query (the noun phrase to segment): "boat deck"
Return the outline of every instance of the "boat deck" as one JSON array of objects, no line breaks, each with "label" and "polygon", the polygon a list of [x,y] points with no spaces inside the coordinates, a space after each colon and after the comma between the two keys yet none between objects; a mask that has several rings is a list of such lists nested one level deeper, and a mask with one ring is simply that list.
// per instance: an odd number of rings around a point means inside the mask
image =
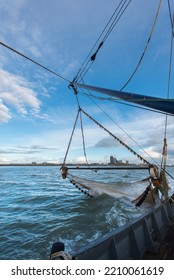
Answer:
[{"label": "boat deck", "polygon": [[158,252],[154,252],[146,251],[143,256],[142,259],[147,260],[174,260],[174,224],[172,224],[169,228],[165,238],[161,243],[157,251]]}]

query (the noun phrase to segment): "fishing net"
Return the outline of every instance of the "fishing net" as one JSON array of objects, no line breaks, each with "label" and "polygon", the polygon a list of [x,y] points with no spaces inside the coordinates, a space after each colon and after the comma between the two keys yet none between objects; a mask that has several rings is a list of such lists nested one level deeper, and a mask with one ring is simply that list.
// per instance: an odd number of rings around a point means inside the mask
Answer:
[{"label": "fishing net", "polygon": [[80,190],[88,195],[93,196],[99,195],[103,193],[116,198],[125,196],[130,198],[130,200],[134,199],[143,192],[146,186],[147,186],[147,182],[146,181],[126,182],[122,182],[108,183],[96,181],[89,180],[85,178],[79,177],[76,176],[68,173],[67,177],[73,185],[74,185]]}]

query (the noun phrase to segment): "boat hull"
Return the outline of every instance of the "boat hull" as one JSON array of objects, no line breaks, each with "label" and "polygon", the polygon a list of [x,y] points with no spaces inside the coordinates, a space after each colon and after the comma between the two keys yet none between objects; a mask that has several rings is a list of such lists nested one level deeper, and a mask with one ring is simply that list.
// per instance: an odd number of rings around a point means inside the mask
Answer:
[{"label": "boat hull", "polygon": [[165,252],[166,256],[165,258],[173,259],[174,255],[174,240],[168,240],[168,234],[174,237],[174,208],[168,200],[155,207],[139,218],[128,225],[122,227],[116,230],[105,237],[95,242],[91,245],[83,248],[79,251],[73,253],[73,256],[81,260],[126,260],[131,259],[135,260],[146,259],[162,259],[165,257],[161,255],[162,247]]}]

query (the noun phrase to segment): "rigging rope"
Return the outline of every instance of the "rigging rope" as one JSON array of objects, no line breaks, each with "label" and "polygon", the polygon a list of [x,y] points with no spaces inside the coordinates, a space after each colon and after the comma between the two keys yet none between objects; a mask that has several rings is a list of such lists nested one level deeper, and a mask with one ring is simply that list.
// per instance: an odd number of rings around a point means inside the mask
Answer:
[{"label": "rigging rope", "polygon": [[65,155],[63,162],[63,166],[65,166],[66,159],[69,151],[72,140],[76,126],[80,111],[78,108],[78,111],[75,121],[72,132],[70,138],[69,142]]},{"label": "rigging rope", "polygon": [[[118,98],[109,97],[109,98],[101,96],[97,96],[93,95],[88,89],[89,93],[87,93],[83,90],[81,88],[81,91],[78,91],[79,94],[84,95],[91,99],[94,103],[93,99],[102,100],[110,101],[113,102],[124,105],[132,107],[137,108],[148,111],[156,113],[165,115],[167,114],[169,116],[173,116],[173,114],[167,113],[160,111],[156,111],[158,110],[148,108],[133,104],[129,104],[119,100],[122,100]],[[146,100],[148,100],[147,98]]]},{"label": "rigging rope", "polygon": [[153,34],[154,29],[156,24],[160,9],[162,1],[163,0],[160,0],[157,11],[154,22],[153,23],[151,31],[147,41],[146,45],[142,54],[138,62],[138,63],[135,68],[133,72],[130,77],[124,85],[120,90],[121,91],[127,86],[137,71],[143,59],[143,57],[144,57],[150,42],[151,38]]},{"label": "rigging rope", "polygon": [[[138,143],[125,132],[128,137],[133,140],[135,144],[136,144],[145,152],[147,156],[153,160],[156,165],[160,167],[160,164],[145,151]],[[108,116],[114,123],[115,123],[119,126],[105,111],[101,109],[101,107],[96,104],[92,98],[91,100]],[[162,170],[170,177],[174,180],[174,177],[161,166],[161,170]],[[90,98],[90,96],[95,97],[97,100],[97,97],[92,95],[91,92],[88,96],[88,94],[84,92],[85,95],[89,97],[87,98]],[[113,98],[102,98],[101,96],[101,99],[109,100],[113,101],[111,99]],[[74,91],[75,89],[75,93],[77,93],[77,89],[75,87]],[[124,131],[120,126],[120,128],[124,133]],[[148,161],[145,163],[151,164]],[[124,105],[128,105],[128,106],[130,105],[125,103]],[[153,110],[151,111],[157,112],[159,111],[155,111]],[[164,112],[163,114],[167,115],[166,114]],[[121,103],[123,102],[119,102],[117,103]],[[164,149],[163,147],[163,151],[164,153]],[[83,111],[82,108],[81,110]],[[169,115],[171,114],[167,114],[168,115]],[[137,107],[139,107],[138,105]],[[91,118],[92,120],[92,117]],[[99,125],[100,127],[100,124]]]},{"label": "rigging rope", "polygon": [[122,145],[135,155],[142,161],[147,164],[151,164],[150,163],[136,152],[121,140],[107,129],[92,117],[88,114],[82,109],[80,110],[90,119],[100,127],[103,129],[111,136],[116,140]]},{"label": "rigging rope", "polygon": [[[106,34],[103,40],[104,41],[106,40],[114,28],[116,24],[117,24],[121,17],[124,13],[128,7],[132,0],[128,0],[130,1],[124,1],[124,2],[119,12],[117,16],[114,20]],[[123,10],[121,10],[122,9],[123,7]],[[124,6],[125,4],[125,8]],[[120,16],[119,14],[120,12]],[[126,3],[127,2],[129,3]]]},{"label": "rigging rope", "polygon": [[25,55],[11,47],[2,42],[0,42],[1,45],[14,52],[19,55],[35,64],[40,67],[53,74],[64,80],[69,83],[70,83],[70,81],[61,75],[48,68],[34,60]]},{"label": "rigging rope", "polygon": [[85,143],[84,133],[83,128],[82,117],[81,112],[82,112],[90,119],[101,128],[105,131],[116,140],[123,146],[132,153],[140,159],[140,160],[149,165],[150,163],[136,152],[121,140],[107,129],[92,117],[88,114],[81,108],[79,106],[78,111],[73,128],[70,138],[69,142],[65,155],[62,166],[64,167],[70,147],[74,133],[76,126],[79,115],[80,115],[81,130],[83,143],[83,148],[85,159],[88,166],[89,164],[87,158]]},{"label": "rigging rope", "polygon": [[81,131],[83,145],[83,149],[85,160],[87,165],[89,166],[89,164],[87,158],[85,143],[85,140],[83,126],[82,116],[81,112],[80,105],[78,97],[77,93],[78,95],[78,93],[75,87],[73,85],[72,87],[74,91],[74,95],[75,93],[78,108],[79,112],[80,119]]},{"label": "rigging rope", "polygon": [[[74,125],[71,135],[67,149],[63,163],[62,167],[63,166],[64,167],[70,147],[74,133],[76,127],[77,121],[80,115],[80,117],[81,132],[83,144],[83,148],[85,160],[88,166],[89,166],[89,164],[87,158],[85,143],[85,139],[84,135],[83,124],[81,110],[80,105],[77,94],[78,93],[75,87],[72,86],[74,91],[74,95],[75,93],[78,109],[78,111]],[[67,170],[65,170],[65,173],[67,173]]]},{"label": "rigging rope", "polygon": [[[82,65],[78,71],[73,81],[81,81],[86,74],[89,70],[91,66],[95,60],[97,54],[104,43],[124,13],[132,0],[121,0],[117,7],[101,33],[98,38],[91,50],[82,64]],[[93,54],[93,51],[97,45],[99,43],[98,47],[96,51]],[[101,41],[99,44],[100,39]],[[103,40],[102,38],[103,35]]]},{"label": "rigging rope", "polygon": [[[170,58],[169,67],[168,82],[167,94],[167,98],[168,100],[170,96],[170,92],[171,78],[172,64],[172,60],[173,46],[173,39],[174,37],[172,33],[171,38],[170,51]],[[174,13],[173,16],[173,27],[172,32],[174,31]]]},{"label": "rigging rope", "polygon": [[[87,158],[85,143],[85,140],[83,127],[82,116],[81,112],[82,112],[89,118],[94,122],[100,127],[105,130],[105,131],[122,145],[135,155],[146,164],[150,164],[149,162],[142,157],[127,145],[103,126],[89,115],[80,107],[80,105],[77,94],[78,94],[78,92],[76,88],[75,88],[73,84],[71,84],[72,89],[73,88],[77,103],[78,107],[78,114],[75,123],[72,133],[69,143],[69,146],[67,150],[66,155],[64,160],[63,165],[64,166],[72,139],[74,132],[76,126],[77,120],[80,114],[80,120],[82,137],[83,145],[84,156],[87,164],[89,167],[89,164]],[[130,135],[124,131],[109,115],[105,112],[94,102],[114,123],[137,145],[141,149],[149,156],[143,149],[142,147],[138,145],[139,144],[135,142],[132,137],[128,136]]]},{"label": "rigging rope", "polygon": [[[167,99],[169,99],[170,95],[171,78],[172,66],[172,61],[173,45],[173,41],[174,35],[173,37],[174,25],[174,14],[173,16],[172,29],[171,40],[170,49],[170,53],[169,70],[168,77],[167,94]],[[167,151],[167,131],[168,119],[168,115],[166,114],[165,122],[164,139],[163,149],[162,153],[161,168],[163,168],[165,170],[166,165]]]},{"label": "rigging rope", "polygon": [[80,116],[81,130],[82,135],[83,147],[84,154],[85,160],[88,166],[89,166],[89,164],[87,158],[86,150],[85,141],[84,134],[83,125],[82,118],[81,109],[80,112]]},{"label": "rigging rope", "polygon": [[[121,90],[126,86],[133,77],[137,70],[145,54],[149,44],[155,27],[159,13],[162,1],[163,0],[160,0],[159,3],[157,12],[153,23],[151,31],[149,36],[143,53],[140,59],[138,64],[133,73],[127,82]],[[95,120],[81,109],[79,109],[98,125],[106,131],[113,137],[121,144],[127,148],[130,151],[135,154],[135,155],[146,163],[149,164],[149,162],[144,159],[138,154],[129,147],[117,137],[110,132]],[[80,68],[76,76],[71,84],[71,86],[75,84],[73,83],[78,80],[79,76],[81,77],[81,80],[83,80],[83,78],[89,68],[86,71],[84,75],[84,70],[85,68],[83,70]],[[96,56],[102,46],[104,41],[101,41],[95,53],[91,56],[89,61],[95,61]],[[86,153],[85,149],[85,145],[83,131],[82,132],[83,143],[84,149],[84,154]],[[166,172],[168,175],[172,177],[171,175]],[[83,127],[82,125],[81,123],[81,127]],[[110,34],[109,32],[108,34]],[[88,66],[84,66],[86,67]],[[113,25],[112,26],[113,28]],[[111,30],[112,32],[112,29]],[[91,95],[92,97],[92,94]]]},{"label": "rigging rope", "polygon": [[123,131],[126,136],[128,136],[128,138],[132,140],[144,153],[156,163],[156,161],[142,148],[144,147],[142,147],[128,134],[116,121],[112,118],[111,117],[111,116],[104,111],[94,100],[89,97],[94,104],[107,116],[110,120],[118,126],[121,131]]},{"label": "rigging rope", "polygon": [[174,35],[174,24],[172,19],[172,15],[170,3],[170,0],[168,0],[168,7],[170,19],[172,31],[173,37]]}]

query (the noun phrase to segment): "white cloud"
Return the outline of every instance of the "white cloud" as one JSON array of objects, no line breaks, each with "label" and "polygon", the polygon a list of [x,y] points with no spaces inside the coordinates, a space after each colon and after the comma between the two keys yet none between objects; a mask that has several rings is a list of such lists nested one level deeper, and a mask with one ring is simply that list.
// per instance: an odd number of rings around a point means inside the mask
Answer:
[{"label": "white cloud", "polygon": [[[146,113],[146,120],[145,117],[145,113],[143,112],[136,118],[130,118],[124,123],[123,121],[122,126],[131,137],[152,157],[159,160],[161,153],[163,144],[164,130],[164,116],[159,115],[155,118],[154,114],[150,113]],[[117,141],[112,138],[104,131],[95,125],[88,123],[84,128],[85,142],[86,148],[93,148],[94,157],[96,150],[102,149],[102,153],[108,153],[107,149],[112,147],[113,149],[117,148],[117,152],[119,147],[123,150],[124,149]],[[57,131],[53,130],[49,132],[45,133],[40,137],[32,138],[32,144],[40,143],[41,146],[48,146],[48,142],[51,147],[57,147],[58,153],[61,152],[62,153],[66,151],[71,133],[71,129],[64,128],[62,125]],[[112,125],[109,123],[105,125],[111,132],[117,136],[122,140],[128,145],[144,156],[143,151],[126,135],[122,132],[120,132],[114,124]],[[76,151],[81,149],[81,153],[83,154],[83,145],[81,131],[78,125],[75,131],[71,145],[70,153],[76,152]],[[168,134],[170,135],[173,128],[169,123]],[[105,154],[101,155],[101,157],[106,155]],[[152,124],[152,119],[154,121]]]},{"label": "white cloud", "polygon": [[[23,137],[17,140],[18,145],[23,145],[23,143],[27,143],[26,151],[34,150],[31,154],[27,153],[26,161],[46,161],[50,157],[54,160],[60,161],[64,158],[66,150],[67,149],[72,129],[63,125],[58,128],[47,131],[40,132],[37,134]],[[144,112],[142,112],[135,118],[130,118],[124,123],[121,124],[131,136],[149,155],[151,157],[160,162],[164,133],[164,116],[159,115],[157,116],[151,113],[146,113],[146,120]],[[89,160],[94,159],[102,160],[110,153],[116,154],[119,159],[128,160],[132,162],[140,163],[137,159],[123,147],[116,142],[114,147],[113,138],[108,137],[107,133],[92,123],[88,123],[84,128],[85,141],[87,156]],[[84,160],[82,136],[79,124],[75,131],[68,155],[68,161]],[[114,124],[106,123],[105,126],[127,144],[136,151],[151,162],[153,161],[139,149],[132,140],[122,133],[118,133],[118,130]],[[173,163],[173,158],[170,149],[174,143],[169,139],[168,151],[169,151],[168,163]],[[168,133],[169,137],[172,133],[174,125],[171,118],[169,120]],[[33,159],[34,153],[39,150],[39,154]],[[6,150],[10,152],[9,147],[4,147],[4,151]],[[98,143],[102,144],[100,151],[100,147],[96,147]],[[7,156],[15,157],[15,155],[9,153]],[[22,161],[22,157],[17,160]],[[66,122],[69,119],[65,117]],[[13,148],[18,150],[17,146]],[[14,145],[16,140],[14,139]],[[154,120],[153,123],[150,121]]]},{"label": "white cloud", "polygon": [[26,22],[21,17],[21,11],[23,7],[26,3],[26,0],[17,0],[15,1],[7,0],[5,1],[0,1],[0,6],[2,21],[2,23],[0,27],[0,30],[2,34],[6,34],[11,33],[11,35],[15,35],[19,34],[25,30],[26,26]]},{"label": "white cloud", "polygon": [[0,100],[0,123],[7,122],[11,119],[11,115],[8,108],[3,104],[1,98]]},{"label": "white cloud", "polygon": [[156,159],[160,159],[161,157],[161,153],[154,150],[154,147],[150,147],[146,149],[146,151],[152,158]]},{"label": "white cloud", "polygon": [[[0,7],[2,20],[0,28],[1,38],[5,42],[18,50],[34,59],[39,57],[37,61],[60,73],[64,76],[73,78],[80,65],[78,61],[83,61],[118,3],[114,1],[101,1],[85,1],[77,0],[53,1],[51,6],[47,1],[8,0],[0,2]],[[70,105],[71,95],[64,92],[63,88],[57,86],[60,81],[52,84],[54,96],[50,94],[51,87],[45,92],[45,86],[49,84],[50,74],[37,71],[31,72],[30,64],[19,64],[14,55],[5,49],[5,55],[0,55],[0,64],[5,69],[12,69],[19,72],[19,66],[21,76],[12,74],[4,70],[0,71],[0,111],[0,122],[8,122],[12,117],[12,113],[15,109],[20,115],[46,119],[56,126],[56,130],[51,130],[50,126],[45,126],[44,132],[40,131],[42,126],[38,121],[39,133],[33,129],[32,124],[28,122],[28,126],[31,136],[23,134],[21,142],[25,143],[52,147],[56,147],[62,156],[66,150],[71,132],[69,127],[73,126],[73,105]],[[150,31],[150,24],[158,3],[149,0],[145,5],[143,0],[137,2],[138,7],[135,11],[133,2],[124,16],[124,20],[120,21],[115,33],[112,33],[93,66],[88,80],[95,78],[94,83],[107,83],[116,82],[122,84],[122,79],[130,75],[129,66],[133,67],[132,61],[136,62],[138,58],[133,56],[136,54],[134,41],[140,53]],[[161,115],[137,112],[137,115],[127,115],[129,110],[125,110],[125,120],[123,120],[123,114],[114,108],[114,112],[110,111],[109,115],[118,117],[118,122],[129,135],[152,155],[158,158],[162,145],[164,119]],[[97,143],[102,145],[103,150],[111,145],[106,133],[97,127],[89,123],[84,131],[87,147],[94,147]],[[133,148],[135,144],[113,124],[106,121],[105,126]],[[77,129],[72,145],[72,152],[82,147],[81,129]],[[87,112],[100,118],[102,114],[96,106],[88,108],[88,99],[86,103]],[[26,73],[37,80],[37,92],[34,84],[28,82],[27,78],[24,78]],[[40,113],[41,107],[40,98],[43,98],[43,105],[49,116]],[[132,43],[128,45],[132,52],[128,52],[127,41],[130,37]],[[168,133],[172,136],[173,124],[170,124]],[[49,93],[51,97],[49,103],[44,102]],[[136,32],[129,33],[128,26]],[[106,67],[111,60],[112,66]],[[122,31],[127,31],[124,38]],[[21,134],[17,127],[16,134]],[[51,98],[54,104],[51,108]],[[121,56],[118,49],[123,51]],[[67,101],[65,107],[63,99]],[[98,70],[98,76],[94,77]],[[55,153],[55,157],[59,157],[59,155]],[[96,8],[98,12],[95,17]],[[156,83],[155,88],[160,84]],[[150,18],[147,20],[148,13]],[[121,59],[121,65],[118,64]]]},{"label": "white cloud", "polygon": [[[23,115],[27,115],[28,113],[28,109],[39,112],[40,108],[41,102],[38,98],[36,92],[31,88],[31,84],[23,78],[19,76],[15,75],[1,69],[0,72],[0,97],[3,102],[6,105],[1,105],[1,111],[3,108],[3,112],[6,112],[6,114],[10,115],[10,108],[15,108],[18,112],[19,114]],[[7,121],[10,118],[6,118]]]}]

